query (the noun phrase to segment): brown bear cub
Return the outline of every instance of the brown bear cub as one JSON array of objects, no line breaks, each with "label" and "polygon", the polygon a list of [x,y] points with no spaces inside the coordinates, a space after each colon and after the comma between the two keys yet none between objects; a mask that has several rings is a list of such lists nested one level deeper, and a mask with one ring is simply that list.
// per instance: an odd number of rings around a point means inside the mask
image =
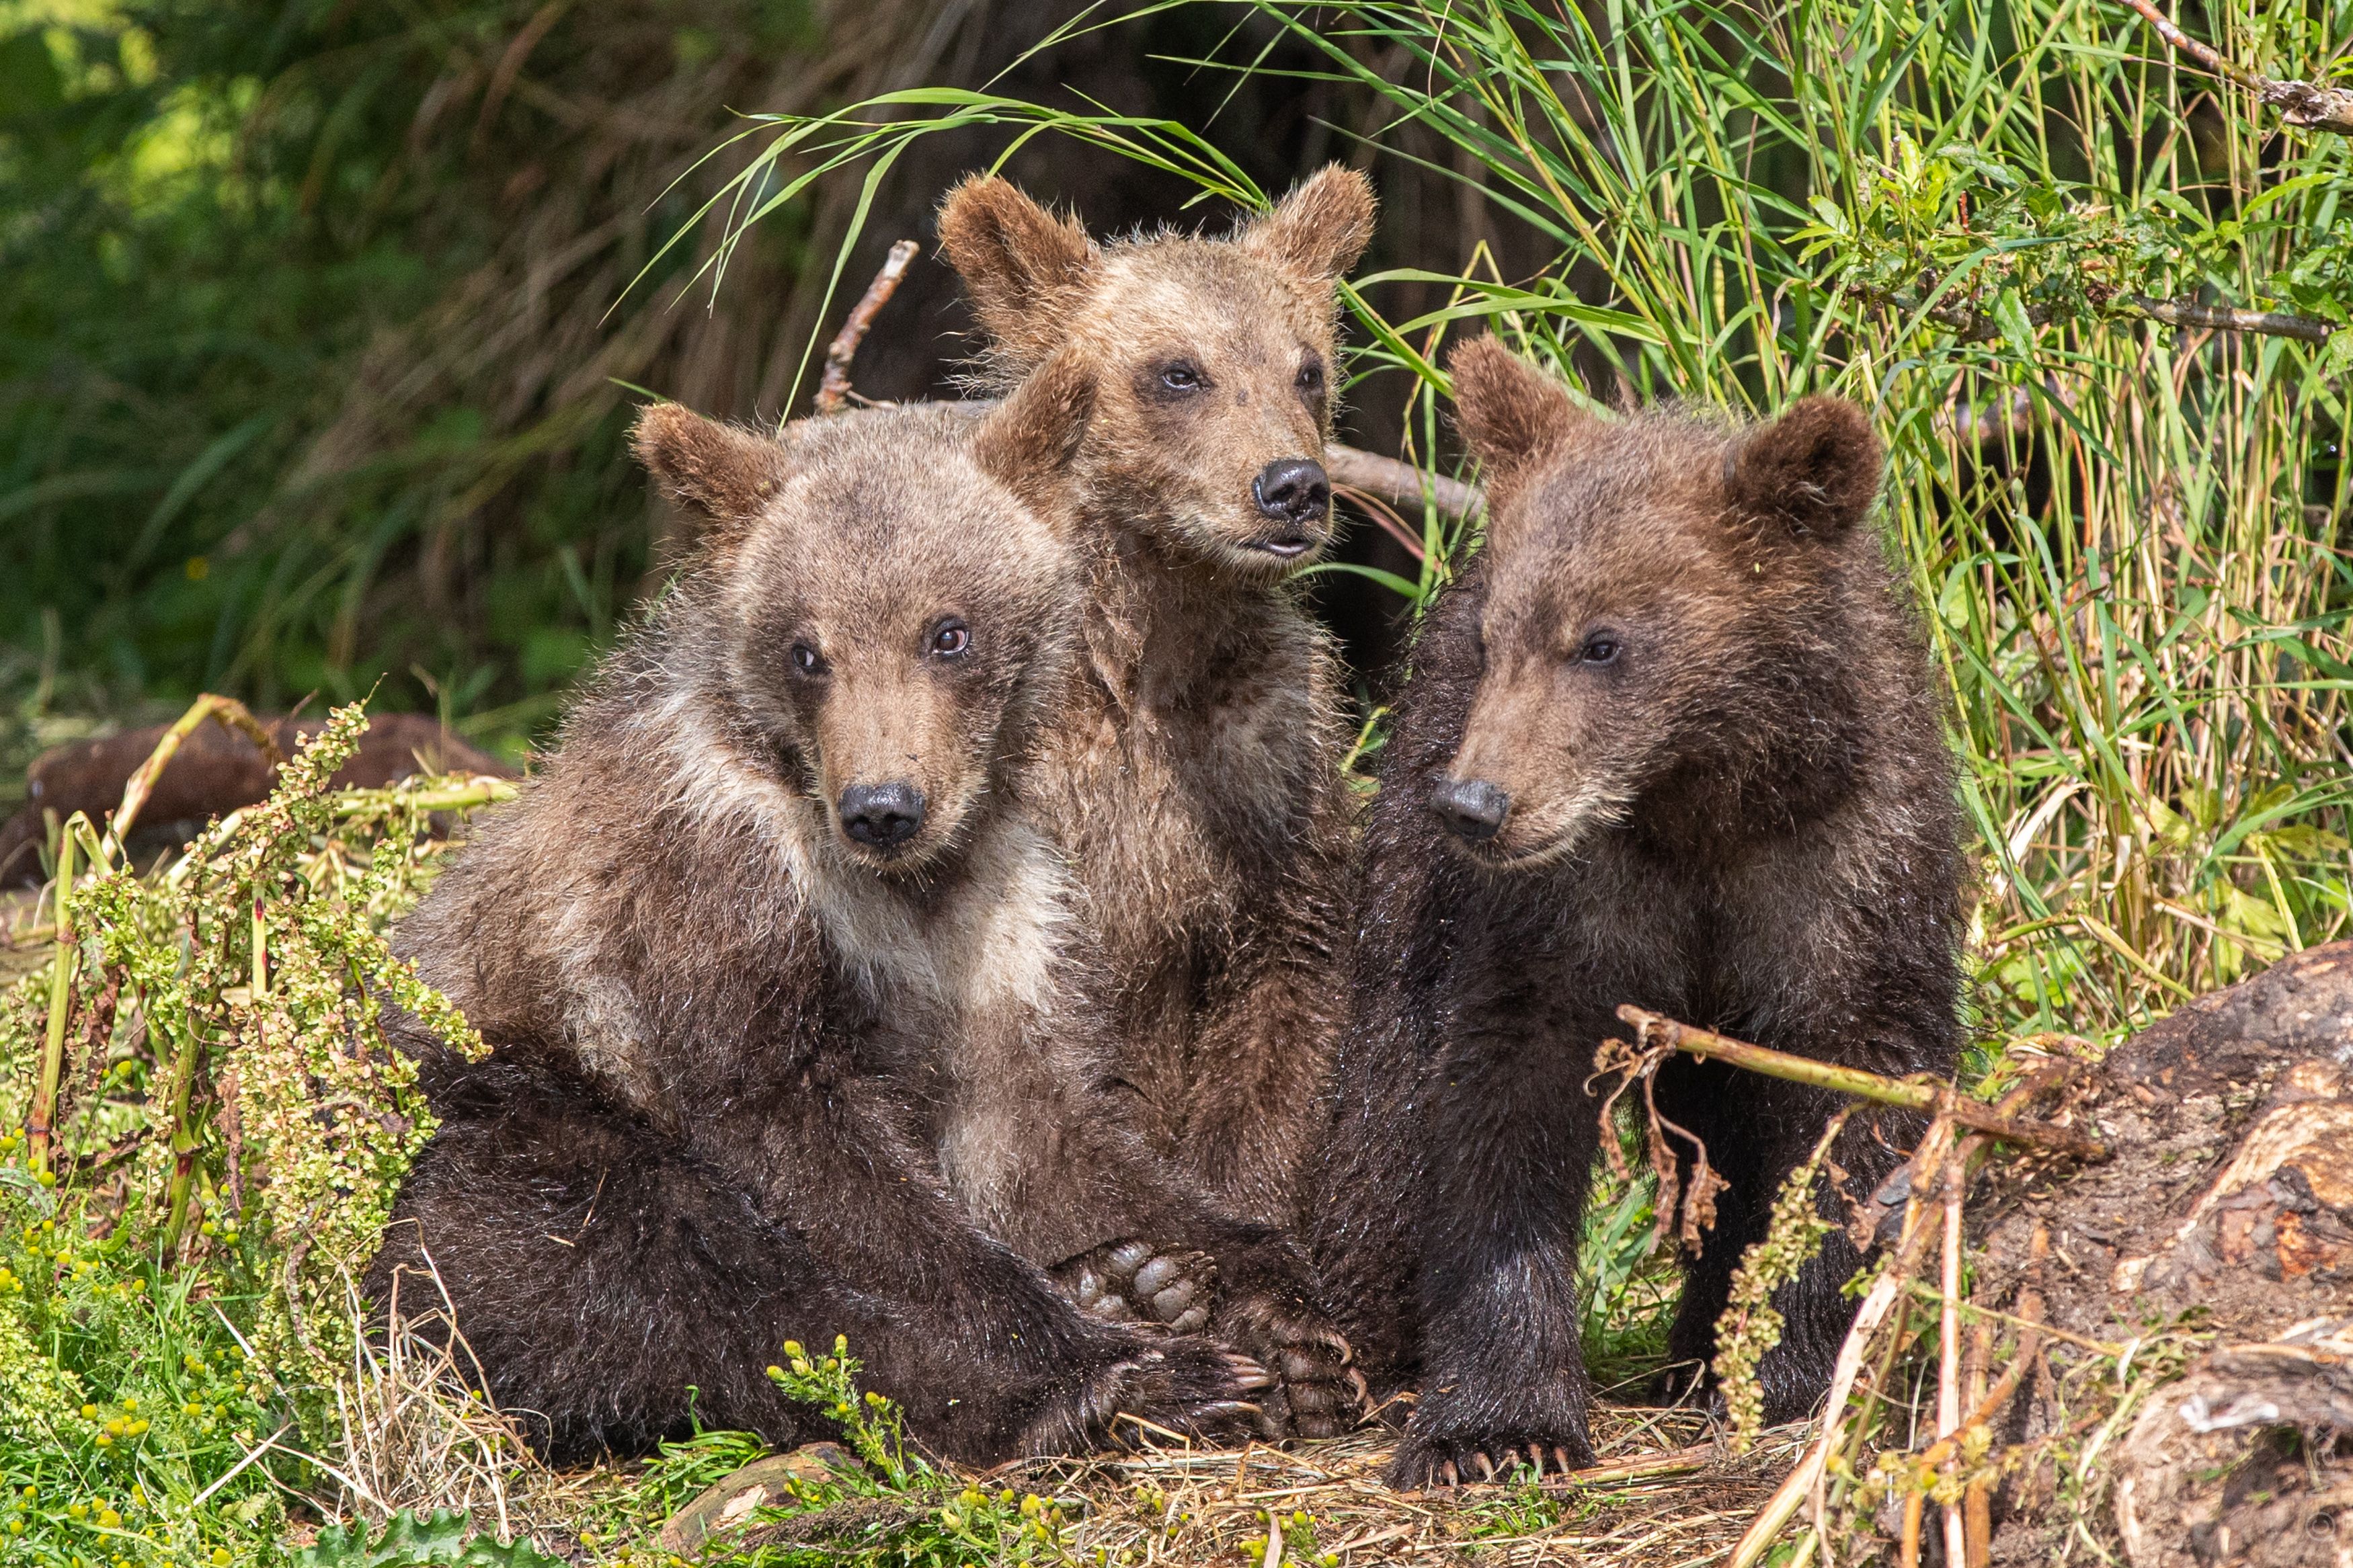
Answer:
[{"label": "brown bear cub", "polygon": [[1006,391],[1052,363],[1087,377],[1094,405],[1068,476],[1089,584],[1069,704],[1041,741],[1039,772],[1046,821],[1072,852],[1108,968],[1120,1070],[1158,1148],[1237,1211],[1281,1226],[1296,1224],[1299,1167],[1316,1129],[1315,1096],[1335,1030],[1351,824],[1337,763],[1345,741],[1338,662],[1293,581],[1332,538],[1331,489],[1320,460],[1332,429],[1336,283],[1371,237],[1374,200],[1362,176],[1332,167],[1226,239],[1165,234],[1100,245],[996,177],[967,180],[944,201],[940,235],[991,340],[984,380]]},{"label": "brown bear cub", "polygon": [[[702,549],[573,711],[547,767],[481,828],[401,931],[401,945],[495,1047],[477,1066],[412,1042],[442,1125],[405,1185],[369,1294],[417,1313],[448,1301],[491,1390],[558,1457],[643,1448],[699,1421],[791,1443],[830,1425],[787,1402],[763,1373],[786,1339],[849,1342],[926,1447],[971,1464],[1102,1443],[1123,1414],[1213,1436],[1255,1417],[1266,1371],[1205,1341],[1082,1312],[1044,1270],[1134,1238],[1209,1254],[1230,1272],[1277,1280],[1294,1266],[1269,1227],[1218,1219],[1166,1174],[1134,1131],[1090,1002],[1089,958],[1060,850],[1031,821],[1022,771],[1060,690],[1082,578],[1065,533],[1037,508],[1084,424],[1087,388],[1075,377],[1041,377],[985,420],[934,407],[814,422],[776,440],[658,406],[638,426],[638,449],[665,488],[711,519]],[[1189,1301],[1167,1300],[1156,1315],[1200,1322]]]},{"label": "brown bear cub", "polygon": [[[1418,1391],[1390,1479],[1409,1488],[1485,1479],[1524,1459],[1541,1469],[1591,1462],[1576,1279],[1580,1215],[1599,1139],[1594,1057],[1627,1002],[1781,1049],[1896,1075],[1956,1068],[1963,861],[1953,764],[1940,730],[1936,684],[1904,590],[1868,518],[1881,480],[1882,448],[1854,405],[1818,396],[1746,431],[1663,411],[1606,423],[1489,339],[1452,356],[1460,426],[1487,474],[1490,511],[1484,552],[1433,613],[1412,658],[1368,830],[1353,1018],[1340,1047],[1334,1120],[1319,1177],[1316,1252],[1376,1394]],[[1677,1363],[1704,1362],[1741,1251],[1762,1236],[1778,1184],[1818,1138],[1837,1098],[1679,1056],[1657,1076],[1660,1111],[1701,1137],[1730,1187],[1686,1280],[1670,1345]],[[1768,1420],[1799,1416],[1822,1391],[1852,1308],[1840,1291],[1860,1259],[1839,1236],[1777,1300],[1788,1330],[1762,1369]],[[1877,1179],[1915,1130],[1855,1122],[1835,1155],[1860,1184]]]}]

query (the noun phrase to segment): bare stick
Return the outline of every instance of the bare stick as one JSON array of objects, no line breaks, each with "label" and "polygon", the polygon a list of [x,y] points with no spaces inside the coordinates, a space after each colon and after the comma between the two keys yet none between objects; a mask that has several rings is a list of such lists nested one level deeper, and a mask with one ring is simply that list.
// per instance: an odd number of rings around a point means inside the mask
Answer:
[{"label": "bare stick", "polygon": [[[2274,79],[2232,64],[2210,46],[2188,36],[2149,0],[2126,0],[2169,47],[2188,55],[2211,71],[2255,93],[2261,100],[2281,110],[2287,124],[2353,135],[2353,91],[2321,86],[2307,81]],[[2234,328],[2248,331],[2263,331],[2260,328]]]},{"label": "bare stick", "polygon": [[[2317,342],[2327,341],[2337,329],[2334,323],[2312,318],[2226,306],[2209,306],[2184,300],[2160,300],[2136,293],[2119,293],[2097,306],[2110,318],[2151,320],[2180,327],[2285,337]],[[1964,301],[1949,301],[1927,307],[1925,317],[1954,331],[1964,342],[1992,342],[2003,331],[1991,314]],[[2062,310],[2046,302],[2025,307],[2025,317],[2031,326],[2042,327],[2062,318]],[[1877,303],[1905,313],[1921,308],[1912,297],[1889,292],[1873,292],[1866,296]],[[1940,279],[1926,273],[1918,281],[1922,289],[1933,289]],[[2343,95],[2353,101],[2353,92]]]},{"label": "bare stick", "polygon": [[1339,444],[1326,447],[1323,463],[1334,486],[1356,490],[1392,507],[1409,511],[1429,504],[1443,514],[1464,519],[1483,510],[1484,496],[1477,487],[1431,473],[1406,463]]},{"label": "bare stick", "polygon": [[828,347],[821,383],[815,398],[815,411],[821,416],[838,414],[851,393],[850,368],[855,356],[876,315],[892,298],[920,247],[914,240],[901,239],[892,245],[883,264]]},{"label": "bare stick", "polygon": [[1894,1079],[1759,1047],[1685,1025],[1630,1005],[1620,1005],[1617,1016],[1638,1029],[1641,1045],[1719,1059],[1749,1071],[1898,1107],[1948,1116],[1953,1121],[2006,1142],[2067,1152],[2089,1159],[2105,1158],[2105,1145],[2083,1133],[2051,1122],[2012,1116],[1957,1094],[1949,1085]]},{"label": "bare stick", "polygon": [[2121,295],[2120,301],[2147,318],[2176,326],[2289,337],[2314,342],[2326,342],[2336,329],[2332,323],[2286,313],[2205,305],[2184,300],[2160,300],[2136,294]]}]

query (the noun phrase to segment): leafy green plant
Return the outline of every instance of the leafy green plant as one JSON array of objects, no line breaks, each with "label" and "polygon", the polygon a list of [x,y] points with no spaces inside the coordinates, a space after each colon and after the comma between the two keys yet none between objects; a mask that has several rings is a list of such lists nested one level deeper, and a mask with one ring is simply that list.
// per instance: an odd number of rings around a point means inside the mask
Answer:
[{"label": "leafy green plant", "polygon": [[84,1560],[251,1561],[274,1554],[286,1492],[317,1486],[315,1454],[332,1435],[332,1388],[349,1373],[357,1319],[351,1281],[372,1250],[408,1157],[432,1130],[407,1063],[384,1044],[378,1011],[388,1001],[405,1007],[459,1049],[480,1049],[478,1037],[389,953],[381,928],[430,873],[432,812],[481,801],[438,781],[338,795],[327,786],[366,721],[357,706],[341,711],[285,769],[269,801],[213,825],[172,865],[142,878],[122,862],[118,841],[77,816],[63,826],[49,963],[16,985],[0,1015],[0,1110],[26,1130],[0,1135],[0,1560],[63,1564]]},{"label": "leafy green plant", "polygon": [[365,1529],[332,1525],[322,1531],[314,1542],[293,1555],[294,1568],[542,1568],[562,1563],[521,1542],[503,1545],[479,1531],[469,1514],[440,1510],[423,1518],[404,1510],[373,1535]]}]

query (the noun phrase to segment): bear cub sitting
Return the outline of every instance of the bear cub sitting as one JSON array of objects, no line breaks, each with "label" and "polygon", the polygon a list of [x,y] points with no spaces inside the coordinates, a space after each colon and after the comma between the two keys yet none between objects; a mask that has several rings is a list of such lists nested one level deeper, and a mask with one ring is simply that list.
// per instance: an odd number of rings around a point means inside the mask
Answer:
[{"label": "bear cub sitting", "polygon": [[[1353,1019],[1342,1045],[1318,1204],[1317,1256],[1376,1394],[1419,1391],[1390,1479],[1412,1488],[1591,1462],[1576,1279],[1580,1215],[1599,1142],[1594,1055],[1627,1002],[1771,1047],[1893,1075],[1955,1068],[1964,861],[1952,761],[1941,734],[1936,676],[1870,513],[1881,481],[1882,452],[1861,411],[1841,399],[1805,398],[1774,422],[1743,431],[1668,411],[1609,422],[1578,410],[1564,388],[1484,339],[1452,356],[1460,422],[1487,476],[1490,511],[1484,552],[1434,612],[1413,655],[1368,831]],[[1684,1286],[1670,1351],[1683,1368],[1706,1361],[1737,1259],[1763,1234],[1778,1185],[1820,1135],[1838,1097],[1678,1056],[1657,1074],[1660,1112],[1700,1136],[1730,1187]],[[1778,1300],[1788,1328],[1762,1370],[1768,1420],[1798,1417],[1821,1394],[1852,1310],[1839,1289],[1860,1259],[1839,1233]],[[1861,1191],[1892,1167],[1917,1129],[1856,1119],[1833,1153]]]},{"label": "bear cub sitting", "polygon": [[1081,579],[1066,531],[1039,510],[1086,417],[1083,385],[1043,375],[985,420],[938,408],[840,416],[771,438],[658,406],[639,425],[638,448],[666,489],[709,520],[702,550],[575,708],[546,767],[481,828],[400,931],[400,946],[495,1047],[484,1063],[456,1061],[401,1025],[442,1125],[406,1182],[368,1295],[410,1315],[448,1306],[491,1393],[558,1458],[641,1449],[701,1425],[750,1429],[785,1445],[829,1429],[762,1375],[786,1340],[848,1340],[927,1447],[968,1464],[1101,1444],[1123,1414],[1214,1436],[1258,1416],[1266,1371],[1208,1341],[1104,1321],[1068,1300],[1044,1270],[1118,1242],[1206,1253],[1280,1289],[1285,1247],[1266,1228],[1218,1217],[1162,1173],[1134,1131],[1104,1056],[1063,857],[1024,807],[1023,764],[1060,688]]}]

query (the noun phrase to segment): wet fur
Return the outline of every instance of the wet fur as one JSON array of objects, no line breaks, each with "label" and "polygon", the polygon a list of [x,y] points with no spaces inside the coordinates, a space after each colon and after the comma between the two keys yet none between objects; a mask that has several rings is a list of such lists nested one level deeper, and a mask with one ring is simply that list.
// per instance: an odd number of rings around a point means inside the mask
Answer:
[{"label": "wet fur", "polygon": [[[655,409],[638,442],[661,483],[710,519],[703,551],[604,668],[520,800],[491,815],[399,933],[400,947],[479,1026],[496,1054],[469,1065],[413,1038],[442,1128],[414,1167],[370,1280],[371,1299],[429,1313],[445,1288],[491,1393],[557,1458],[637,1451],[702,1425],[752,1429],[783,1445],[823,1430],[762,1375],[788,1337],[821,1346],[845,1334],[871,1387],[900,1402],[919,1441],[968,1464],[1103,1443],[1117,1411],[1215,1433],[1250,1413],[1237,1402],[1263,1377],[1203,1340],[1149,1336],[1082,1314],[1047,1277],[1047,1267],[1139,1230],[1246,1260],[1272,1233],[1217,1216],[1165,1174],[1136,1132],[1104,1049],[1091,952],[1060,847],[1032,823],[1023,770],[1063,682],[1080,578],[1065,537],[1017,500],[1047,488],[1084,403],[1071,383],[1042,382],[985,420],[925,408],[846,417],[776,438]],[[847,782],[902,774],[921,781],[937,817],[906,850],[881,855],[847,838],[830,805]],[[971,651],[952,666],[916,654],[931,617],[952,609],[971,625]],[[795,675],[801,645],[827,650],[823,675]]]},{"label": "wet fur", "polygon": [[[1314,1095],[1335,1026],[1351,811],[1335,762],[1346,740],[1336,654],[1290,578],[1297,567],[1252,547],[1268,525],[1250,502],[1250,484],[1266,463],[1289,456],[1320,458],[1331,426],[1330,385],[1304,396],[1296,381],[1306,358],[1336,377],[1334,283],[1369,238],[1373,201],[1362,177],[1333,168],[1226,239],[1167,234],[1100,244],[996,178],[967,181],[943,205],[941,235],[991,337],[987,380],[1008,387],[1054,363],[1083,366],[1096,393],[1065,496],[1078,520],[1088,583],[1081,649],[1062,711],[1039,747],[1040,816],[1071,851],[1107,965],[1120,1073],[1156,1147],[1235,1210],[1278,1226],[1295,1224],[1300,1160],[1314,1136]],[[1170,397],[1154,378],[1176,359],[1199,367],[1208,384],[1199,397]]]},{"label": "wet fur", "polygon": [[[1591,1461],[1575,1276],[1580,1216],[1598,1139],[1592,1057],[1626,1001],[1778,1048],[1896,1074],[1954,1070],[1963,875],[1960,826],[1935,679],[1904,590],[1865,515],[1879,485],[1879,446],[1852,405],[1815,398],[1754,431],[1657,412],[1611,424],[1577,413],[1558,386],[1483,342],[1454,361],[1464,431],[1486,462],[1493,511],[1484,552],[1435,608],[1413,653],[1368,829],[1351,1018],[1335,1070],[1331,1135],[1317,1175],[1316,1255],[1377,1394],[1419,1391],[1391,1478],[1405,1486],[1466,1478],[1534,1447],[1547,1467]],[[1660,1110],[1700,1136],[1731,1186],[1686,1283],[1670,1348],[1685,1368],[1706,1360],[1739,1255],[1761,1235],[1778,1181],[1816,1140],[1837,1098],[1678,1057],[1658,1075]],[[1821,1393],[1852,1307],[1839,1292],[1859,1258],[1840,1235],[1776,1301],[1789,1327],[1762,1370],[1768,1420],[1799,1416]],[[1494,776],[1514,797],[1504,833],[1474,853],[1430,809],[1433,788],[1448,774]],[[1857,1119],[1836,1153],[1860,1189],[1887,1169],[1917,1128]],[[1581,639],[1605,622],[1628,640],[1621,663],[1575,668]]]}]

